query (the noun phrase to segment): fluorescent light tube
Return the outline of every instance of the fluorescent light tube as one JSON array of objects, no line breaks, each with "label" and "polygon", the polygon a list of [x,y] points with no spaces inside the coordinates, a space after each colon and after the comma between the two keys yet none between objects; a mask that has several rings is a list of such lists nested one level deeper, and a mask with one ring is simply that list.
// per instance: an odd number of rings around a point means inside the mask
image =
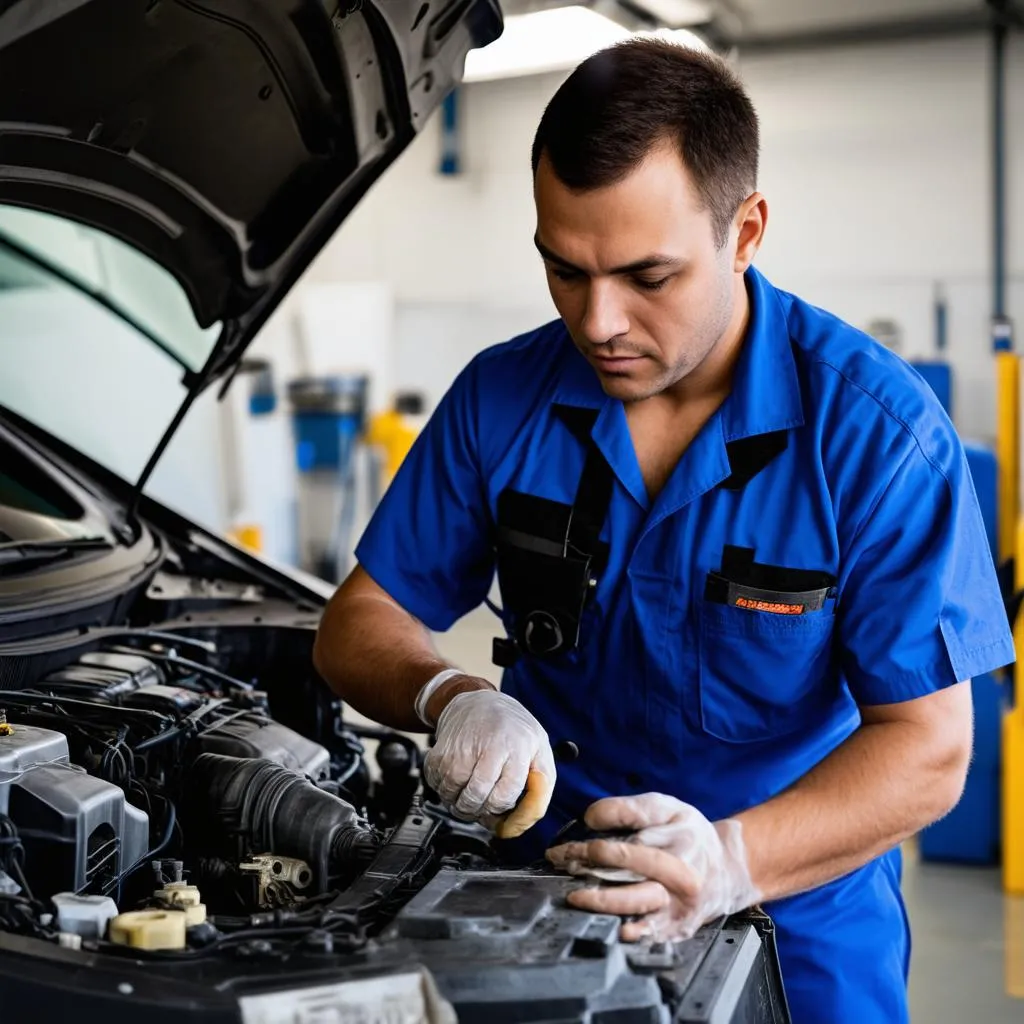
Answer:
[{"label": "fluorescent light tube", "polygon": [[[616,22],[585,7],[566,6],[506,18],[503,35],[486,47],[468,52],[463,81],[470,83],[535,74],[569,70],[594,53],[636,34]],[[662,29],[651,33],[638,33],[677,40],[683,44],[704,47],[703,42],[690,32]]]}]

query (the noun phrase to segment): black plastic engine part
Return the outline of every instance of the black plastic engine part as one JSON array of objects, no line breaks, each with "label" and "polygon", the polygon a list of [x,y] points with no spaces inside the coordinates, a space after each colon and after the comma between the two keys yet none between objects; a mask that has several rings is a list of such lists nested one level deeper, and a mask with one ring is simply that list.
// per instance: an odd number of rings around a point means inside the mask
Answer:
[{"label": "black plastic engine part", "polygon": [[314,888],[321,893],[350,881],[372,860],[383,838],[362,820],[352,805],[316,787],[307,777],[264,759],[244,759],[209,753],[198,756],[189,772],[189,782],[194,804],[202,806],[206,813],[202,834],[235,840],[235,857],[268,853],[300,859],[309,864],[314,874]]},{"label": "black plastic engine part", "polygon": [[420,755],[412,741],[407,738],[385,732],[379,739],[375,759],[380,772],[380,782],[375,786],[374,794],[377,811],[383,821],[390,826],[400,822],[408,809],[419,786],[420,778]]},{"label": "black plastic engine part", "polygon": [[32,889],[96,893],[107,893],[119,875],[135,865],[146,853],[149,835],[148,815],[126,802],[122,789],[97,778],[55,765],[35,768],[10,787],[9,815],[19,830],[26,853],[26,873]]},{"label": "black plastic engine part", "polygon": [[184,688],[165,685],[156,684],[143,686],[122,698],[120,702],[125,706],[145,708],[179,716],[194,712],[203,705],[204,700],[202,696]]},{"label": "black plastic engine part", "polygon": [[[303,773],[318,781],[327,779],[331,769],[331,754],[321,745],[273,720],[266,707],[266,695],[222,672],[181,657],[150,651],[144,654],[123,650],[101,650],[83,654],[77,661],[49,675],[40,685],[40,691],[57,694],[60,700],[75,699],[155,712],[178,724],[172,728],[160,723],[151,737],[133,738],[134,751],[141,754],[184,736],[196,735],[195,752],[224,754],[234,757],[266,759]],[[174,684],[185,668],[185,675],[212,684],[227,697],[214,697]]]},{"label": "black plastic engine part", "polygon": [[25,872],[31,888],[46,892],[105,892],[122,872],[135,865],[146,853],[149,839],[149,821],[146,813],[128,803],[121,788],[75,769],[69,764],[67,738],[60,733],[14,722],[8,734],[0,736],[0,813],[6,813],[17,828],[25,853]]},{"label": "black plastic engine part", "polygon": [[164,682],[158,667],[149,659],[139,654],[105,651],[86,652],[75,662],[51,674],[44,680],[42,685],[89,688],[99,698],[112,701],[143,686],[159,684]]},{"label": "black plastic engine part", "polygon": [[258,712],[242,714],[201,734],[196,739],[196,747],[204,753],[224,755],[235,758],[267,760],[320,781],[328,777],[330,769],[330,755],[325,748]]},{"label": "black plastic engine part", "polygon": [[361,876],[331,903],[329,911],[336,914],[349,915],[366,920],[380,915],[404,886],[415,881],[417,875],[425,869],[433,854],[432,842],[440,827],[438,819],[425,812],[417,801],[401,823],[390,835]]},{"label": "black plastic engine part", "polygon": [[441,871],[402,911],[380,938],[382,944],[401,939],[411,942],[417,959],[429,969],[442,995],[453,1004],[461,1024],[516,1024],[529,1021],[592,1022],[627,1024],[788,1024],[790,1019],[779,973],[773,926],[767,916],[754,912],[710,924],[689,942],[627,945],[618,942],[618,918],[584,913],[566,906],[565,897],[580,881],[565,876],[519,871]]}]

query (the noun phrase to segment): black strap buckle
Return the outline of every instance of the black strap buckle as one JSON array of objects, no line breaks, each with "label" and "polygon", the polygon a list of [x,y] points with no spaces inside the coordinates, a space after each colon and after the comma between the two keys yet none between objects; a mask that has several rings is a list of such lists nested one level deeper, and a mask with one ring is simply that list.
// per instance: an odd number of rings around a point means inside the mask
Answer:
[{"label": "black strap buckle", "polygon": [[497,536],[497,564],[508,637],[494,640],[491,659],[500,667],[509,667],[524,653],[544,659],[578,648],[582,614],[597,585],[597,572],[607,559],[607,546],[599,539],[611,498],[614,474],[590,434],[597,416],[596,410],[557,407],[560,416],[587,447],[586,459],[572,507],[510,490],[500,495]]}]

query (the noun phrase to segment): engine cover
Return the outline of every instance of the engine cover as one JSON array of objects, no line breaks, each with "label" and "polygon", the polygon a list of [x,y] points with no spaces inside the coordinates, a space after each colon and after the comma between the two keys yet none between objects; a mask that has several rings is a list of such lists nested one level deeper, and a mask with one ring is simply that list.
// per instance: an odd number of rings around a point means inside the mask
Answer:
[{"label": "engine cover", "polygon": [[14,722],[8,735],[0,735],[0,813],[7,814],[18,830],[26,851],[25,872],[32,888],[50,886],[59,890],[102,892],[123,871],[137,863],[146,854],[149,838],[149,820],[146,813],[127,802],[123,789],[74,768],[69,762],[67,739],[63,734]]},{"label": "engine cover", "polygon": [[318,782],[329,778],[330,756],[325,748],[307,739],[298,733],[260,714],[250,713],[234,717],[201,734],[196,741],[197,748],[204,753],[220,754],[240,758],[268,760],[291,770],[300,772]]},{"label": "engine cover", "polygon": [[11,786],[31,770],[39,765],[52,763],[67,764],[69,757],[68,742],[63,734],[50,730],[27,725],[10,725],[7,735],[0,735],[0,814],[8,814]]}]

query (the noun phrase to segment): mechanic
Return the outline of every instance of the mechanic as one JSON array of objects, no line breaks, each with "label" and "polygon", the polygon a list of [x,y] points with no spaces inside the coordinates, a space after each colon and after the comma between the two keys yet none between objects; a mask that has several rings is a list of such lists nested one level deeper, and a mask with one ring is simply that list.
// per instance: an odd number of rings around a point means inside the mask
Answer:
[{"label": "mechanic", "polygon": [[[481,353],[458,377],[411,451],[357,547],[358,565],[326,609],[314,654],[319,672],[352,707],[390,727],[436,731],[425,765],[426,780],[455,812],[510,836],[543,819],[506,848],[524,861],[542,854],[565,824],[583,815],[595,832],[627,830],[625,837],[555,845],[548,858],[576,874],[625,872],[630,885],[585,885],[570,898],[580,907],[624,916],[623,936],[689,937],[705,921],[760,903],[776,921],[784,979],[795,1022],[905,1021],[910,936],[900,893],[900,842],[948,811],[961,795],[972,744],[971,677],[1013,661],[1012,642],[964,452],[947,417],[925,383],[900,359],[837,318],[775,287],[751,266],[766,230],[767,202],[755,189],[760,135],[752,103],[726,64],[705,53],[646,38],[590,57],[563,84],[543,114],[533,148],[536,238],[559,321]],[[438,656],[430,638],[488,599],[496,568],[506,637],[495,645],[503,686],[461,673]],[[836,193],[833,222],[820,225],[820,246],[843,245],[843,200]]]}]

